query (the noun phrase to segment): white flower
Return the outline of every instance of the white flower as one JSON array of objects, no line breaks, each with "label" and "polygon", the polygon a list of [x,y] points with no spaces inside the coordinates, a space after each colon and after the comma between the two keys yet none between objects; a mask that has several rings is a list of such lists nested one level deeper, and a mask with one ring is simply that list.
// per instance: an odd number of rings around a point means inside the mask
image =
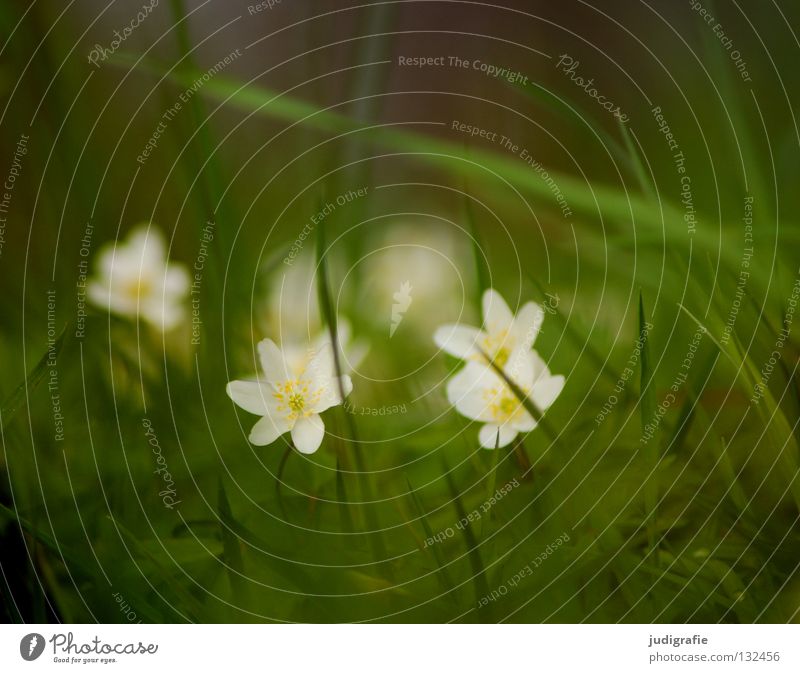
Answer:
[{"label": "white flower", "polygon": [[[491,448],[507,446],[521,432],[531,432],[536,426],[536,422],[502,377],[490,366],[480,362],[473,361],[467,363],[447,384],[447,398],[457,411],[468,418],[486,423],[478,433],[481,446]],[[531,351],[523,345],[519,347],[510,355],[503,371],[525,394],[542,413],[557,399],[566,381],[562,375],[553,376],[545,363],[535,351]]]},{"label": "white flower", "polygon": [[482,303],[484,326],[483,330],[458,324],[445,325],[437,329],[434,335],[434,340],[438,346],[450,354],[462,359],[485,362],[482,351],[501,368],[505,366],[512,352],[517,349],[530,350],[541,328],[545,313],[541,307],[533,302],[526,303],[515,317],[499,293],[492,289],[487,289],[483,294]]},{"label": "white flower", "polygon": [[402,221],[392,218],[385,226],[375,227],[365,233],[362,277],[370,280],[360,286],[358,308],[362,309],[362,318],[373,323],[376,330],[389,332],[394,321],[394,303],[398,301],[393,295],[407,282],[413,288],[413,305],[403,318],[403,324],[395,336],[411,340],[427,335],[443,322],[456,319],[465,287],[470,287],[472,282],[472,265],[460,270],[452,261],[470,255],[469,239],[458,230],[427,217]]},{"label": "white flower", "polygon": [[[349,322],[339,317],[337,325],[337,339],[339,343],[339,364],[343,374],[349,374],[361,364],[368,350],[368,345],[362,340],[353,340],[351,336],[351,330]],[[324,329],[310,343],[304,345],[298,341],[281,341],[281,349],[292,372],[299,374],[304,370],[313,355],[324,347],[329,346],[331,342],[329,329]]]},{"label": "white flower", "polygon": [[[273,336],[280,345],[284,355],[294,371],[302,371],[309,359],[309,355],[331,341],[329,331],[321,320],[317,297],[315,261],[312,255],[303,253],[295,258],[290,266],[274,277],[266,304],[259,312],[259,322],[263,333]],[[346,319],[339,317],[337,323],[337,336],[339,343],[339,363],[343,373],[349,373],[360,365],[368,350],[368,344],[362,340],[353,338],[350,324]]]},{"label": "white flower", "polygon": [[302,253],[295,258],[289,266],[283,265],[280,270],[269,276],[269,291],[266,297],[266,301],[259,313],[259,318],[263,332],[272,335],[281,343],[306,340],[323,329],[317,298],[316,265],[313,254]]},{"label": "white flower", "polygon": [[239,380],[230,382],[225,391],[235,403],[247,411],[263,417],[252,428],[249,438],[253,444],[261,446],[270,444],[283,434],[289,431],[297,451],[308,454],[313,453],[320,447],[324,434],[324,424],[319,414],[329,408],[343,403],[340,387],[346,396],[353,390],[350,376],[343,375],[340,380],[335,376],[332,350],[329,343],[311,355],[300,372],[296,371],[285,355],[271,339],[264,339],[257,345],[264,378],[254,381]]},{"label": "white flower", "polygon": [[190,277],[184,266],[176,263],[168,264],[163,236],[158,229],[148,224],[142,224],[130,232],[126,241],[108,245],[101,250],[98,257],[98,276],[87,284],[87,296],[97,306],[126,317],[140,318],[164,332],[178,324],[186,317],[184,303],[190,287]]}]

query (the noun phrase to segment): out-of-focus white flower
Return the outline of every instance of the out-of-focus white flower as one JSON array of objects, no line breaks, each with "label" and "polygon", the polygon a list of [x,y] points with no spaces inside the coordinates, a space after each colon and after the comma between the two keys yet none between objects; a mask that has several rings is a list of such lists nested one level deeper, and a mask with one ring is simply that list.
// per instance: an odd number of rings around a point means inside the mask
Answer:
[{"label": "out-of-focus white flower", "polygon": [[499,293],[492,289],[488,289],[483,293],[482,304],[484,325],[483,329],[457,324],[444,325],[435,331],[434,340],[439,347],[458,358],[475,361],[485,361],[481,351],[501,368],[505,366],[512,352],[517,349],[530,350],[541,328],[545,313],[541,306],[533,302],[526,303],[515,317]]},{"label": "out-of-focus white flower", "polygon": [[185,317],[185,301],[190,288],[190,277],[183,264],[168,262],[162,234],[155,226],[143,224],[132,230],[125,241],[105,246],[98,255],[98,274],[87,285],[87,296],[97,306],[122,316],[142,319],[158,329],[165,331],[179,324]]},{"label": "out-of-focus white flower", "polygon": [[[340,318],[337,324],[337,337],[339,344],[339,364],[343,374],[349,374],[361,364],[368,350],[368,344],[362,340],[352,340],[350,322]],[[285,341],[281,345],[284,356],[292,371],[298,373],[304,370],[314,353],[331,343],[330,332],[325,328],[310,343],[304,345],[300,342],[294,341]]]},{"label": "out-of-focus white flower", "polygon": [[[472,285],[471,267],[460,268],[456,261],[469,255],[468,238],[457,230],[425,217],[376,227],[368,234],[367,247],[370,251],[364,258],[361,274],[367,281],[359,289],[359,307],[363,309],[363,318],[373,323],[378,330],[396,338],[416,339],[421,334],[429,334],[438,324],[458,317],[461,299]],[[413,289],[413,304],[395,296],[405,285]],[[396,310],[398,303],[403,307],[402,327],[397,328],[399,322]]]},{"label": "out-of-focus white flower", "polygon": [[[260,327],[263,333],[270,335],[279,343],[286,359],[293,371],[300,373],[308,362],[311,354],[315,353],[325,344],[331,342],[329,330],[322,323],[318,304],[314,260],[311,254],[302,254],[293,259],[292,263],[273,278],[265,309],[260,312]],[[361,364],[368,350],[368,344],[363,340],[353,338],[350,324],[346,319],[339,317],[337,323],[337,337],[339,344],[339,362],[342,372],[349,374]]]},{"label": "out-of-focus white flower", "polygon": [[279,343],[292,342],[306,343],[323,329],[317,297],[314,256],[304,252],[293,259],[291,265],[282,265],[279,270],[269,275],[269,290],[263,310],[259,311],[260,326],[264,333],[272,335]]},{"label": "out-of-focus white flower", "polygon": [[402,321],[404,314],[409,308],[413,300],[411,295],[412,287],[408,281],[404,281],[401,285],[398,291],[393,294],[393,298],[394,302],[392,306],[391,323],[389,333],[390,338],[392,337]]},{"label": "out-of-focus white flower", "polygon": [[[490,366],[480,362],[470,361],[447,384],[447,395],[449,402],[465,417],[485,423],[478,433],[481,446],[489,449],[506,446],[521,432],[531,432],[536,426],[536,422],[502,377]],[[544,412],[557,398],[564,386],[565,380],[561,375],[553,376],[545,363],[538,354],[523,345],[512,352],[503,370],[507,377],[518,386],[540,411]]]},{"label": "out-of-focus white flower", "polygon": [[299,372],[272,340],[264,339],[257,345],[264,377],[255,381],[239,380],[230,382],[226,388],[227,395],[239,406],[249,412],[263,417],[252,428],[249,438],[253,444],[261,446],[270,444],[283,434],[289,431],[297,451],[307,454],[313,453],[320,447],[324,434],[324,424],[319,414],[331,407],[342,403],[341,391],[347,396],[353,390],[350,376],[343,375],[340,380],[335,376],[332,349],[328,343],[309,356],[305,366]]}]

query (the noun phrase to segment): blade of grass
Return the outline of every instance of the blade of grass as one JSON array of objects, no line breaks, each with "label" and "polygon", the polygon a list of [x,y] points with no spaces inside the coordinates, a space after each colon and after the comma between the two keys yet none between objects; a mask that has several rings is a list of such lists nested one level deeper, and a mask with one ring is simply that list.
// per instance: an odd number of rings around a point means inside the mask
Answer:
[{"label": "blade of grass", "polygon": [[573,99],[563,94],[557,95],[537,82],[532,82],[527,85],[523,83],[512,84],[511,87],[523,93],[528,97],[553,109],[562,115],[561,118],[567,120],[580,129],[590,128],[599,138],[603,146],[619,161],[627,165],[631,170],[635,169],[630,163],[630,158],[616,138],[601,125],[595,121],[596,117],[581,106]]},{"label": "blade of grass", "polygon": [[737,477],[737,471],[735,470],[730,458],[728,447],[724,438],[719,438],[718,464],[718,468],[725,483],[729,486],[728,491],[728,495],[735,506],[740,512],[746,512],[748,509],[748,499],[742,486]]},{"label": "blade of grass", "polygon": [[158,573],[160,578],[174,593],[183,603],[180,607],[180,612],[184,613],[192,622],[197,622],[199,616],[203,614],[202,604],[186,589],[182,582],[175,579],[167,568],[142,544],[138,536],[133,533],[117,519],[107,515],[108,519],[113,521],[114,526],[122,533],[126,540],[138,553],[141,557],[146,559]]},{"label": "blade of grass", "polygon": [[344,476],[341,470],[339,459],[337,455],[336,470],[336,482],[337,500],[339,503],[339,511],[343,529],[347,532],[351,532],[355,530],[352,514],[348,505],[349,502],[347,496],[346,487],[344,481]]},{"label": "blade of grass", "polygon": [[12,509],[0,503],[0,512],[3,512],[19,525],[19,527],[39,543],[70,565],[81,572],[86,578],[91,579],[97,575],[82,561],[80,557],[55,541],[50,535],[36,527],[24,517],[20,515]]},{"label": "blade of grass", "polygon": [[[341,400],[344,401],[345,395],[338,336],[337,317],[333,304],[327,268],[327,253],[325,241],[325,225],[319,225],[316,232],[317,276],[318,300],[324,322],[328,329],[333,350],[334,367]],[[374,500],[374,491],[372,483],[372,475],[366,471],[364,461],[358,441],[355,422],[352,415],[342,410],[349,430],[350,442],[357,469],[359,473],[362,496],[362,500],[368,501],[362,508],[370,531],[367,535],[377,563],[386,558],[386,548],[380,526],[373,507],[369,502]],[[386,565],[386,574],[391,574],[392,570],[390,565]]]},{"label": "blade of grass", "polygon": [[461,499],[461,495],[456,487],[448,464],[443,460],[445,479],[460,522],[467,519],[467,524],[463,528],[464,536],[469,560],[473,575],[472,578],[476,594],[475,603],[479,603],[482,597],[489,594],[489,590],[484,565],[479,550],[477,541],[471,523],[467,518],[466,512]]},{"label": "blade of grass", "polygon": [[501,366],[500,366],[481,349],[479,348],[482,357],[489,363],[492,368],[503,380],[515,396],[530,414],[536,422],[537,426],[541,427],[550,438],[555,442],[557,438],[557,434],[550,424],[546,420],[542,411],[538,408],[530,397],[509,377]]},{"label": "blade of grass", "polygon": [[[434,542],[434,544],[428,546],[429,552],[433,557],[437,565],[438,574],[440,582],[444,590],[455,600],[453,589],[455,585],[448,571],[438,543]],[[426,540],[433,539],[434,534],[425,514],[425,511],[419,498],[408,477],[406,475],[406,481],[408,489],[408,493],[424,530],[426,536]]]},{"label": "blade of grass", "polygon": [[[617,382],[617,375],[610,371],[606,361],[591,344],[589,340],[583,337],[557,306],[552,306],[552,315],[558,319],[561,324],[564,331],[574,344],[587,354],[594,364],[597,370],[605,374],[609,379],[615,383]],[[539,293],[541,302],[546,302],[548,298],[547,293],[539,282],[534,278],[532,274],[527,273],[528,278]]]},{"label": "blade of grass", "polygon": [[[494,494],[496,486],[496,476],[498,464],[499,450],[499,433],[497,433],[494,450],[492,454],[490,473],[488,484],[486,501],[489,501]],[[482,539],[484,538],[484,523],[485,519],[494,516],[494,510],[490,509],[489,515],[486,517],[482,517],[479,534]]]},{"label": "blade of grass", "polygon": [[[713,371],[720,356],[719,352],[713,351],[705,358],[700,361],[699,369],[693,380],[701,382],[699,390],[695,390],[691,385],[687,385],[687,396],[680,410],[673,435],[667,443],[667,450],[671,453],[680,453],[686,441],[694,419],[700,412],[705,419],[705,414],[700,406],[700,400]],[[711,424],[702,427],[711,427]]]},{"label": "blade of grass", "polygon": [[482,298],[485,291],[491,287],[490,280],[490,273],[485,255],[481,237],[476,221],[471,197],[465,193],[464,202],[465,217],[467,222],[471,238],[472,249],[476,273],[476,286],[475,309],[478,315],[482,315]]},{"label": "blade of grass", "polygon": [[620,130],[628,156],[630,160],[629,162],[644,194],[650,197],[654,196],[653,188],[648,178],[639,154],[632,142],[630,136],[632,132],[621,120],[618,120]]},{"label": "blade of grass", "polygon": [[5,401],[0,409],[0,423],[8,424],[19,409],[23,401],[40,383],[49,369],[48,361],[57,357],[62,348],[66,332],[66,324],[51,347],[45,352],[25,379]]},{"label": "blade of grass", "polygon": [[[333,133],[350,133],[351,142],[374,142],[401,152],[415,155],[418,160],[484,181],[488,171],[498,174],[523,192],[547,199],[552,198],[550,187],[543,180],[533,180],[530,168],[526,163],[496,152],[470,149],[470,158],[465,158],[462,145],[424,134],[397,129],[393,126],[371,127],[330,110],[339,105],[321,108],[291,96],[255,85],[252,81],[240,83],[219,74],[204,84],[199,96],[209,97],[249,113],[258,113],[276,119],[291,122],[290,126],[302,125]],[[662,238],[665,231],[668,239],[684,244],[685,236],[682,208],[667,201],[656,208],[650,197],[634,195],[619,187],[593,183],[590,188],[585,181],[550,169],[550,173],[573,210],[594,218],[600,205],[604,221],[622,226],[628,232],[632,220],[642,227],[642,234],[652,231]],[[736,246],[720,245],[719,233],[709,228],[698,228],[692,239],[695,246],[723,256],[730,264],[736,265],[740,262]],[[190,85],[202,72],[169,71],[166,78],[183,86]],[[120,67],[131,67],[140,58],[119,51],[108,61]],[[760,276],[755,275],[751,280],[773,296],[777,296],[777,289]],[[163,68],[143,59],[136,69],[163,75]],[[610,228],[605,235],[614,234]]]},{"label": "blade of grass", "polygon": [[[247,609],[248,597],[247,587],[244,578],[244,562],[239,539],[232,531],[232,526],[234,519],[221,476],[218,481],[218,512],[220,520],[220,528],[223,544],[223,553],[228,572],[228,576],[232,593],[237,603]],[[236,617],[234,612],[231,616]]]},{"label": "blade of grass", "polygon": [[[368,130],[370,140],[401,151],[418,154],[418,159],[484,180],[487,170],[500,174],[516,187],[541,197],[552,198],[551,188],[543,181],[532,179],[532,172],[527,164],[495,152],[470,149],[470,161],[464,160],[462,147],[457,143],[438,139],[432,136],[386,127],[366,127],[361,123],[328,109],[323,109],[289,95],[249,83],[240,83],[219,74],[205,84],[199,95],[208,96],[248,112],[257,112],[275,119],[311,126],[320,130],[337,133]],[[660,233],[663,225],[674,226],[674,235],[685,238],[685,230],[682,226],[682,211],[671,204],[664,204],[663,213],[653,206],[649,198],[642,198],[615,187],[593,184],[590,189],[583,181],[550,169],[551,174],[574,211],[596,217],[598,204],[602,204],[604,218],[629,227],[632,216],[638,224],[650,226]],[[699,229],[694,237],[695,243],[717,252],[719,242],[716,234]],[[192,82],[199,72],[172,71],[167,78],[184,86]],[[123,67],[131,67],[139,59],[131,54],[117,53],[109,61]],[[143,61],[138,64],[137,69],[161,74],[161,69],[152,63]],[[351,137],[354,143],[360,141],[356,132]],[[735,252],[730,252],[731,261],[736,258]]]},{"label": "blade of grass", "polygon": [[[647,425],[653,420],[656,408],[655,391],[649,344],[649,332],[641,290],[639,296],[639,333],[641,341],[640,384],[641,435],[645,437]],[[645,517],[649,550],[654,548],[656,537],[655,525],[658,494],[657,467],[659,460],[658,444],[655,437],[651,437],[646,445],[645,462],[647,468],[651,471],[644,488]]]},{"label": "blade of grass", "polygon": [[285,521],[289,521],[288,513],[286,510],[281,493],[281,486],[283,482],[283,476],[285,468],[292,451],[291,445],[284,452],[281,458],[276,475],[275,487],[276,493],[276,499],[278,503]]},{"label": "blade of grass", "polygon": [[789,488],[796,507],[800,513],[800,479],[797,478],[800,471],[798,464],[798,448],[797,441],[791,426],[782,409],[767,386],[762,384],[760,371],[746,354],[735,332],[731,332],[731,337],[724,346],[711,335],[707,327],[700,321],[683,305],[679,304],[679,308],[691,318],[704,332],[744,380],[747,394],[754,396],[757,390],[761,398],[755,403],[751,402],[750,408],[755,407],[755,411],[772,439],[771,445],[779,448],[779,459],[783,467],[782,471],[789,480]]}]

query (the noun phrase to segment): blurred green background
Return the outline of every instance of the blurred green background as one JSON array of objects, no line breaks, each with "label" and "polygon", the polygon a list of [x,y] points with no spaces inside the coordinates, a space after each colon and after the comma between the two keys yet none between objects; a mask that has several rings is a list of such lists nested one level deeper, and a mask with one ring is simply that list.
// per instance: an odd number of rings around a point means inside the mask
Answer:
[{"label": "blurred green background", "polygon": [[[138,3],[0,3],[1,177],[17,172],[0,228],[2,452],[0,459],[0,614],[4,621],[126,622],[332,621],[796,622],[800,613],[797,325],[792,324],[798,284],[798,5],[790,2],[506,2],[501,5],[454,2],[397,2],[353,5],[287,0],[274,4],[162,1],[112,50],[112,43],[142,10]],[[444,322],[479,323],[478,299],[487,284],[499,290],[514,309],[532,299],[551,307],[535,348],[568,384],[544,420],[520,445],[492,452],[477,446],[477,427],[448,407],[443,381],[460,365],[437,351],[431,333]],[[282,335],[276,320],[306,324],[321,291],[370,350],[354,373],[350,412],[336,407],[323,415],[329,432],[319,452],[303,457],[282,440],[264,448],[246,441],[255,417],[235,408],[224,392],[227,381],[256,374],[255,343]],[[188,323],[165,336],[88,306],[84,333],[76,337],[81,261],[94,273],[96,253],[144,220],[164,231],[173,260],[194,266],[208,222],[215,231],[202,273],[199,345]],[[150,422],[174,480],[180,506],[165,508],[144,421]],[[390,339],[392,296],[408,279],[414,302]],[[514,479],[519,483],[463,531],[455,525]],[[578,75],[628,115],[622,124],[574,80]],[[368,192],[312,223],[322,204],[364,187]],[[478,61],[521,74],[514,83],[471,66]],[[443,57],[445,65],[403,66],[399,58]],[[162,121],[165,128],[145,160],[136,161]],[[453,129],[453,121],[487,130],[482,138]],[[678,146],[671,148],[653,109],[658,107]],[[320,252],[327,266],[327,285],[313,274]],[[297,260],[283,262],[309,223]],[[745,227],[745,199],[752,199],[752,233]],[[642,348],[636,342],[644,322],[653,325]],[[674,152],[683,151],[685,173],[678,173]],[[451,55],[470,62],[469,68],[450,66]],[[280,288],[295,293],[275,307]],[[508,586],[529,563],[533,572]]]}]

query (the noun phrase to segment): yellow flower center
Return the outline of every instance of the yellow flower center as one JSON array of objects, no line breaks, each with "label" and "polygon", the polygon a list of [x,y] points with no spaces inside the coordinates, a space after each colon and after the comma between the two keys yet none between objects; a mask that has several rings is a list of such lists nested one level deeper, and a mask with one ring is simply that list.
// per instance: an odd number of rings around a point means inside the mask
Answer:
[{"label": "yellow flower center", "polygon": [[502,414],[509,416],[514,412],[519,405],[515,399],[507,397],[504,397],[499,404],[499,409]]},{"label": "yellow flower center", "polygon": [[498,367],[503,368],[508,361],[514,345],[513,340],[508,334],[508,330],[502,330],[502,331],[490,334],[483,340],[482,349],[489,359],[495,363]]},{"label": "yellow flower center", "polygon": [[276,410],[280,413],[285,415],[290,422],[302,417],[306,418],[315,413],[314,409],[325,391],[324,387],[313,388],[311,380],[294,378],[281,382],[275,386],[276,390],[272,395],[278,402]]},{"label": "yellow flower center", "polygon": [[143,297],[151,293],[152,289],[152,285],[148,279],[140,276],[135,280],[126,284],[124,290],[128,297],[134,300],[139,300]]},{"label": "yellow flower center", "polygon": [[503,368],[507,362],[510,355],[509,351],[506,347],[502,347],[494,354],[494,360],[498,367]]},{"label": "yellow flower center", "polygon": [[289,408],[294,412],[299,413],[303,410],[305,401],[303,395],[298,393],[294,393],[289,396],[288,403]]},{"label": "yellow flower center", "polygon": [[[498,387],[492,388],[486,391],[486,397],[489,410],[495,423],[502,424],[515,419],[524,413],[522,404],[507,386]],[[526,395],[528,391],[522,390]]]}]

